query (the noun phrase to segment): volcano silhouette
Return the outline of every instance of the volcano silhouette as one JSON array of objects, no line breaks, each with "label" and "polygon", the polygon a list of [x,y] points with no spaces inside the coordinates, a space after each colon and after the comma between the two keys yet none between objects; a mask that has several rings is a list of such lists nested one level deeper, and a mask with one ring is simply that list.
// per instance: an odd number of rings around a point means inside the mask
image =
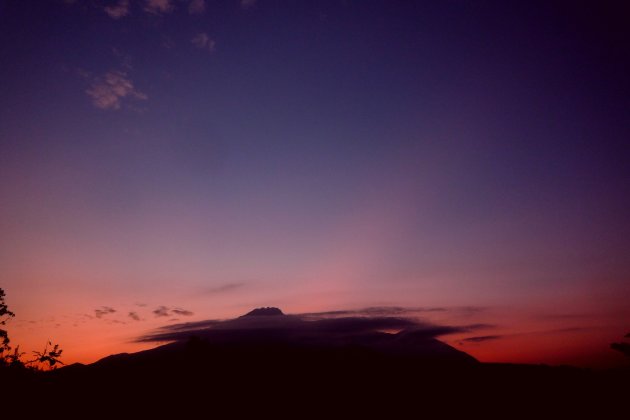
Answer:
[{"label": "volcano silhouette", "polygon": [[261,308],[257,308],[251,311],[244,315],[242,316],[244,317],[255,316],[281,316],[285,314],[278,308],[274,307],[263,307]]},{"label": "volcano silhouette", "polygon": [[444,332],[441,327],[421,324],[404,318],[388,317],[351,317],[308,319],[294,315],[286,315],[277,307],[262,307],[253,310],[240,317],[230,320],[201,322],[165,327],[164,331],[143,337],[140,341],[151,342],[172,342],[153,349],[136,353],[110,356],[96,362],[94,366],[156,363],[166,365],[174,358],[185,357],[186,352],[195,351],[198,357],[205,360],[216,352],[228,349],[233,353],[247,355],[248,360],[254,360],[265,352],[267,360],[277,358],[279,367],[285,361],[296,358],[315,363],[315,359],[334,355],[343,358],[345,354],[351,359],[355,357],[405,358],[416,363],[435,365],[444,364],[453,365],[478,363],[473,357],[435,338],[439,334]]},{"label": "volcano silhouette", "polygon": [[[590,372],[573,368],[553,368],[546,366],[488,364],[482,363],[436,338],[459,330],[454,327],[444,327],[404,318],[361,316],[332,317],[284,314],[279,308],[257,308],[240,317],[224,321],[208,320],[167,326],[137,340],[143,342],[168,343],[142,352],[109,356],[89,365],[74,364],[40,376],[27,377],[9,389],[19,395],[44,395],[54,401],[72,401],[82,413],[91,412],[96,407],[132,407],[144,417],[151,412],[163,419],[163,407],[169,407],[177,412],[220,413],[229,418],[251,417],[296,418],[315,413],[324,418],[373,418],[377,409],[386,418],[406,416],[410,413],[445,413],[465,415],[469,411],[507,413],[515,407],[522,411],[554,413],[565,419],[568,409],[582,414],[588,412],[582,402],[595,401],[592,405],[598,412],[611,401],[625,401],[627,376],[596,376]],[[112,416],[120,417],[119,410]]]}]

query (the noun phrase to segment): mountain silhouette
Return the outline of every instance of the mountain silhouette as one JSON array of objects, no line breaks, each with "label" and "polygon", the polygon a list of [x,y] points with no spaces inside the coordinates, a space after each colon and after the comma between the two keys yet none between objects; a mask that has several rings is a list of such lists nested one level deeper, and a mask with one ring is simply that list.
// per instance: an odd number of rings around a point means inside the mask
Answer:
[{"label": "mountain silhouette", "polygon": [[273,307],[260,307],[262,308],[257,308],[251,311],[244,315],[243,314],[244,317],[253,316],[273,316],[284,315],[284,314],[279,308]]},{"label": "mountain silhouette", "polygon": [[[224,321],[203,321],[168,326],[138,340],[148,342],[169,341],[150,350],[112,355],[88,365],[76,364],[43,374],[29,377],[9,388],[16,397],[38,395],[52,401],[72,401],[72,407],[83,413],[115,407],[133,410],[143,416],[163,417],[167,407],[177,413],[206,413],[210,416],[292,418],[308,416],[358,418],[380,416],[387,418],[412,414],[447,413],[446,417],[480,413],[487,417],[510,417],[515,413],[534,416],[545,410],[546,415],[564,418],[571,413],[600,417],[605,409],[625,400],[628,390],[627,372],[597,373],[578,368],[483,363],[435,338],[458,329],[393,317],[358,317],[316,318],[284,314],[279,308],[258,308],[241,317]],[[121,417],[119,409],[110,415]]]}]

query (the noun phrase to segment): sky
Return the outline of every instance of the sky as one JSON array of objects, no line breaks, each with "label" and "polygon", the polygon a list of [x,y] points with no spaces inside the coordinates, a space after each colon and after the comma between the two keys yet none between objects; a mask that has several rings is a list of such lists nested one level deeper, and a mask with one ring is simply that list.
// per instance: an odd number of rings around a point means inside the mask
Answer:
[{"label": "sky", "polygon": [[277,306],[292,314],[395,306],[437,325],[484,325],[478,331],[445,335],[440,339],[484,361],[613,366],[625,361],[608,346],[630,332],[630,81],[630,31],[622,3],[464,1],[96,0],[0,0],[0,285],[15,316],[5,327],[22,350],[38,350],[49,339],[62,345],[66,362],[92,362],[104,356],[155,346],[137,339],[173,323],[234,318],[258,306]]}]

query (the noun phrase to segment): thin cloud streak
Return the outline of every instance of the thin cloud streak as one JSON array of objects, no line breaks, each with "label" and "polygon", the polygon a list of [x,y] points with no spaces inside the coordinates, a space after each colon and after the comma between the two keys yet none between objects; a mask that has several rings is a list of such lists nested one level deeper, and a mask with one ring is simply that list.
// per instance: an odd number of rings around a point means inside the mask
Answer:
[{"label": "thin cloud streak", "polygon": [[174,315],[185,316],[191,316],[195,314],[193,312],[182,308],[174,308],[172,309],[168,307],[164,306],[160,306],[151,312],[157,317],[166,317]]},{"label": "thin cloud streak", "polygon": [[155,14],[160,14],[169,13],[174,10],[174,6],[171,0],[146,0],[144,10],[150,13]]},{"label": "thin cloud streak", "polygon": [[493,327],[485,324],[476,324],[460,326],[439,325],[413,318],[408,318],[397,316],[338,316],[341,312],[352,313],[352,311],[321,312],[316,316],[309,314],[265,316],[242,316],[238,318],[226,320],[209,320],[164,326],[152,333],[138,337],[137,342],[154,342],[186,340],[191,336],[206,336],[210,338],[219,335],[223,337],[227,334],[246,334],[245,331],[266,331],[291,335],[310,334],[341,334],[348,335],[371,333],[382,331],[406,331],[412,333],[416,336],[424,336],[432,338],[450,334],[469,332]]},{"label": "thin cloud streak", "polygon": [[354,316],[412,316],[413,314],[417,314],[429,312],[446,312],[453,309],[442,307],[412,307],[390,306],[376,306],[358,309],[346,310],[340,310],[319,312],[303,313],[298,315],[305,317],[317,318],[322,317],[327,318],[331,317]]},{"label": "thin cloud streak", "polygon": [[191,311],[179,308],[176,308],[171,310],[171,313],[182,316],[191,316],[195,314]]},{"label": "thin cloud streak", "polygon": [[477,343],[489,341],[496,340],[503,338],[503,336],[499,335],[488,335],[484,336],[479,336],[469,337],[462,340],[460,342]]},{"label": "thin cloud streak", "polygon": [[207,295],[219,294],[233,291],[241,288],[245,286],[245,283],[228,283],[215,287],[202,289],[201,293]]},{"label": "thin cloud streak", "polygon": [[616,351],[620,352],[624,355],[628,357],[630,357],[630,343],[621,342],[619,343],[612,343],[610,344],[610,348]]},{"label": "thin cloud streak", "polygon": [[119,19],[128,15],[130,7],[129,0],[119,0],[115,5],[105,6],[104,10],[111,18],[115,19]]}]

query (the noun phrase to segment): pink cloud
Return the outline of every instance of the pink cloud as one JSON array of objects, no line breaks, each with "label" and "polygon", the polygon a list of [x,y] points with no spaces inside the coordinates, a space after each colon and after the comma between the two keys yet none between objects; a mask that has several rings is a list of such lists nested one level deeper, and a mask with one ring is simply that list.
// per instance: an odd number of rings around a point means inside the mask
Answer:
[{"label": "pink cloud", "polygon": [[168,13],[170,12],[175,8],[171,0],[146,0],[144,10],[150,13],[157,14],[164,13]]},{"label": "pink cloud", "polygon": [[93,103],[97,108],[104,109],[120,109],[122,98],[130,97],[137,100],[147,100],[147,95],[134,88],[133,82],[127,76],[125,72],[117,71],[112,71],[105,74],[104,78],[96,78],[93,82],[90,88],[86,89],[86,94],[91,97]]},{"label": "pink cloud", "polygon": [[104,11],[113,19],[119,19],[129,14],[130,5],[129,4],[129,0],[120,0],[114,5],[104,7]]}]

